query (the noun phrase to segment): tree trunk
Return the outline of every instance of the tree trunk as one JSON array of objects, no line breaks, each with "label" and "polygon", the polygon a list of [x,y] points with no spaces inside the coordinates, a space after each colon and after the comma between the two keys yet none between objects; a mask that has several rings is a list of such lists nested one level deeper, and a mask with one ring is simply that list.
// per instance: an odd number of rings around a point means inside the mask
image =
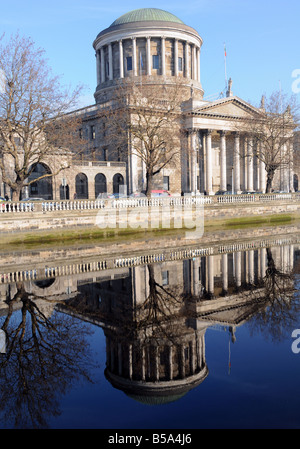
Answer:
[{"label": "tree trunk", "polygon": [[153,171],[151,170],[147,170],[146,177],[146,195],[149,199],[151,196],[151,194],[153,186]]},{"label": "tree trunk", "polygon": [[21,194],[23,187],[23,182],[22,180],[17,178],[16,182],[14,187],[12,187],[12,201],[16,201],[16,202],[21,200]]},{"label": "tree trunk", "polygon": [[270,193],[272,189],[272,185],[274,177],[275,172],[273,171],[275,170],[271,170],[267,171],[267,180],[266,189],[266,193]]}]

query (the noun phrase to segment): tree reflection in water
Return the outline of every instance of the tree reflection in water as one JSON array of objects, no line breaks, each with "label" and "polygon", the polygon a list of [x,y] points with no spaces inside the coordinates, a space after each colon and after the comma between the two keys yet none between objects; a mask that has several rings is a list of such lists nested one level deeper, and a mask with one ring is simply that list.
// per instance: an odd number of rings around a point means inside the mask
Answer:
[{"label": "tree reflection in water", "polygon": [[276,267],[271,248],[267,248],[267,265],[265,275],[258,285],[253,287],[253,295],[254,299],[259,305],[256,313],[249,322],[249,326],[252,334],[259,332],[266,338],[270,338],[273,341],[281,341],[297,324],[296,317],[298,316],[300,309],[299,297],[300,293],[296,285],[296,277],[299,272],[299,267],[292,270],[282,270]]},{"label": "tree reflection in water", "polygon": [[6,334],[6,353],[0,355],[0,407],[2,423],[6,426],[17,428],[47,428],[47,418],[60,415],[59,398],[69,390],[75,382],[82,379],[93,383],[90,372],[95,365],[87,339],[91,332],[87,325],[64,314],[53,312],[53,305],[46,298],[37,296],[26,292],[23,283],[18,283],[16,293],[12,299],[7,298],[8,311],[7,316],[3,319],[1,327]]}]

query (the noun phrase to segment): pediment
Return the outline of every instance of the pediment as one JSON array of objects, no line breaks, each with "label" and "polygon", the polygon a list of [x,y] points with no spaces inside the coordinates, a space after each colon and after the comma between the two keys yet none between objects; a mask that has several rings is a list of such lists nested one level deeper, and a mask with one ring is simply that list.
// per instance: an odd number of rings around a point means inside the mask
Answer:
[{"label": "pediment", "polygon": [[192,111],[193,115],[206,115],[217,117],[240,118],[250,117],[260,113],[259,109],[256,108],[244,101],[237,97],[231,97],[223,99],[214,101],[215,102],[207,103]]}]

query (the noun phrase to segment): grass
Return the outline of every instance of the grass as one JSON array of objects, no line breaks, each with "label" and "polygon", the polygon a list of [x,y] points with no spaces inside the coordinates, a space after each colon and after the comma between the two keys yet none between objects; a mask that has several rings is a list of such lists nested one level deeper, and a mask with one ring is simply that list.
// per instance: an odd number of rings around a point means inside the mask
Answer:
[{"label": "grass", "polygon": [[[91,244],[112,243],[131,242],[141,238],[154,239],[168,237],[181,238],[187,230],[191,233],[192,229],[183,228],[179,229],[171,228],[167,229],[161,228],[146,230],[141,228],[133,229],[132,228],[100,229],[96,228],[75,228],[51,232],[47,231],[29,232],[25,232],[21,234],[7,234],[2,236],[0,243],[3,250],[7,249],[12,250],[13,248],[22,249],[38,247],[38,248],[53,247],[58,245],[65,246]],[[218,219],[211,221],[205,221],[204,232],[208,233],[220,230],[229,230],[241,228],[246,228],[268,226],[278,226],[293,223],[300,217],[290,214],[279,214],[270,216],[253,216],[223,220]]]}]

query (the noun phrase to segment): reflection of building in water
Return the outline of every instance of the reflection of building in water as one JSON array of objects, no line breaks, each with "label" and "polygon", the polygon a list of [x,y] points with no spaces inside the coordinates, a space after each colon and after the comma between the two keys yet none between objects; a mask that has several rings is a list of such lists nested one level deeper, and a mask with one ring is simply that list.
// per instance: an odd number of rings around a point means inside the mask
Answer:
[{"label": "reflection of building in water", "polygon": [[117,327],[104,327],[107,349],[107,363],[105,373],[108,380],[116,387],[135,399],[149,403],[162,403],[174,401],[202,382],[208,374],[205,358],[204,336],[205,328],[196,330],[186,324],[184,318],[181,323],[177,320],[176,324],[180,330],[176,338],[168,336],[168,330],[165,329],[166,336],[158,338],[153,338],[143,331],[136,333],[135,338],[123,338],[124,329],[121,324]]},{"label": "reflection of building in water", "polygon": [[[103,327],[106,338],[107,364],[105,374],[114,387],[120,389],[133,398],[148,403],[160,403],[174,401],[205,380],[208,374],[205,355],[205,330],[220,324],[231,330],[234,342],[234,329],[252,315],[257,307],[252,296],[246,293],[255,289],[261,291],[269,261],[270,252],[265,246],[246,251],[222,252],[221,246],[219,254],[131,267],[109,269],[99,272],[84,272],[38,281],[24,281],[24,289],[34,297],[45,298],[52,301],[47,316],[51,314],[54,304],[64,303],[64,307],[58,310],[74,314],[81,319],[90,320]],[[288,274],[294,267],[294,259],[299,257],[299,245],[272,246],[272,258],[278,270]],[[13,298],[17,291],[17,282],[0,284],[1,306],[1,314],[5,313],[5,300]]]}]

